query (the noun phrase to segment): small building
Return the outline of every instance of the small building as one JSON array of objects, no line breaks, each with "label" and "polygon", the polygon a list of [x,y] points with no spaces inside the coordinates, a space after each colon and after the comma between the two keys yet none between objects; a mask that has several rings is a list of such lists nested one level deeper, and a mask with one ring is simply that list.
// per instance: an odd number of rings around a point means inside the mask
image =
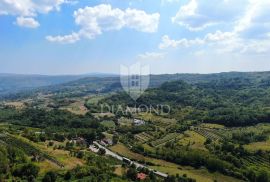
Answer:
[{"label": "small building", "polygon": [[113,145],[113,141],[110,139],[106,139],[108,138],[104,139],[103,139],[100,141],[101,145],[105,146],[109,146]]},{"label": "small building", "polygon": [[85,139],[81,137],[76,137],[78,138],[72,138],[74,139],[70,140],[70,143],[73,143],[79,145],[87,145],[87,143]]},{"label": "small building", "polygon": [[133,121],[134,125],[138,126],[146,124],[145,123],[145,121],[137,119],[134,119]]},{"label": "small building", "polygon": [[142,173],[138,173],[137,175],[137,179],[140,180],[145,180],[147,176],[146,174]]}]

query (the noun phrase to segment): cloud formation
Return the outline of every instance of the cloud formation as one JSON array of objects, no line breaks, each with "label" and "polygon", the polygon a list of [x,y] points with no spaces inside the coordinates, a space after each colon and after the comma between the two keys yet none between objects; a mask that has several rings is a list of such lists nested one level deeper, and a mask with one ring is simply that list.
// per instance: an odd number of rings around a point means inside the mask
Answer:
[{"label": "cloud formation", "polygon": [[[219,29],[214,32],[211,32],[202,37],[190,39],[183,38],[178,40],[171,39],[168,35],[164,35],[159,46],[160,49],[175,48],[189,48],[189,47],[205,49],[209,48],[211,52],[242,53],[264,54],[270,51],[270,24],[269,20],[270,14],[270,1],[266,0],[255,1],[257,0],[251,0],[238,7],[245,8],[237,13],[232,10],[225,7],[234,7],[234,9],[240,9],[235,5],[235,1],[227,0],[217,2],[205,3],[204,0],[196,1],[198,0],[192,0],[186,5],[182,6],[176,16],[171,20],[174,22],[182,25],[192,31],[197,30],[201,30],[215,23],[220,23]],[[212,8],[208,9],[207,7],[211,7],[211,4],[215,4],[216,8],[216,12],[211,12]],[[230,24],[230,30],[221,30],[224,26]],[[224,20],[228,20],[226,24]],[[220,16],[224,14],[227,16]]]},{"label": "cloud formation", "polygon": [[163,59],[166,55],[166,53],[164,52],[146,52],[142,54],[139,54],[138,57],[143,60],[156,60]]},{"label": "cloud formation", "polygon": [[211,0],[211,3],[207,0],[190,0],[186,5],[181,6],[179,10],[174,17],[171,18],[172,22],[180,25],[192,31],[199,31],[204,29],[210,26],[225,22],[227,23],[232,21],[239,16],[239,12],[242,12],[245,8],[246,0]]},{"label": "cloud formation", "polygon": [[17,25],[23,27],[32,28],[36,28],[40,26],[39,22],[38,22],[34,19],[30,17],[17,17],[16,22]]},{"label": "cloud formation", "polygon": [[59,11],[62,4],[68,3],[72,3],[74,1],[60,0],[0,0],[0,15],[8,15],[17,16],[17,20],[16,24],[20,26],[22,26],[30,28],[35,28],[39,26],[39,23],[33,18],[35,17],[39,14],[46,14],[52,11]]},{"label": "cloud formation", "polygon": [[[80,30],[75,34],[80,37],[84,37],[90,39],[92,39],[104,32],[108,31],[119,30],[123,28],[128,28],[133,29],[137,31],[151,33],[156,32],[158,28],[160,15],[159,13],[149,14],[141,10],[127,8],[126,10],[122,10],[117,8],[113,8],[108,4],[102,4],[97,6],[81,8],[74,12],[75,23],[80,26]],[[58,39],[60,43],[66,37],[70,37],[70,35],[59,36],[59,35],[54,38],[53,36],[48,36],[46,40],[57,42]],[[78,38],[75,38],[74,41],[68,41],[68,43],[72,43],[78,40]]]}]

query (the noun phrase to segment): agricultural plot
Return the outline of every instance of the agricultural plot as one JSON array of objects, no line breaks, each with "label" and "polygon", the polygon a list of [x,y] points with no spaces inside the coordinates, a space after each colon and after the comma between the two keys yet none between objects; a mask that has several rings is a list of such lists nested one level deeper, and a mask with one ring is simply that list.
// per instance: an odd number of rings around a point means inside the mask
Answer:
[{"label": "agricultural plot", "polygon": [[110,129],[114,129],[115,127],[115,123],[112,121],[102,121],[101,124],[105,127]]},{"label": "agricultural plot", "polygon": [[88,111],[88,109],[84,106],[84,102],[82,101],[79,101],[75,102],[65,107],[63,107],[61,108],[69,111],[75,114],[81,115],[85,115]]},{"label": "agricultural plot", "polygon": [[196,128],[194,131],[203,136],[206,138],[210,139],[216,141],[214,140],[219,140],[223,139],[222,135],[217,132],[217,130],[213,130],[201,128]]},{"label": "agricultural plot", "polygon": [[39,155],[43,157],[49,161],[53,163],[62,168],[64,167],[64,165],[51,156],[46,153],[43,152],[36,148],[30,144],[23,141],[15,137],[8,134],[4,135],[1,135],[1,136],[0,140],[9,145],[19,148],[24,151],[27,155]]},{"label": "agricultural plot", "polygon": [[143,133],[136,134],[135,137],[136,139],[143,143],[147,142],[153,139],[153,136],[152,136],[145,132],[141,132]]},{"label": "agricultural plot", "polygon": [[216,129],[223,129],[226,127],[223,125],[217,124],[207,123],[203,123],[199,126],[203,128]]},{"label": "agricultural plot", "polygon": [[149,121],[162,130],[163,130],[169,127],[174,124],[176,124],[176,120],[174,119],[167,118],[159,116],[154,115],[150,113],[139,113],[136,117],[140,118],[145,121]]},{"label": "agricultural plot", "polygon": [[206,140],[207,139],[203,136],[199,134],[194,131],[189,130],[187,131],[183,134],[183,136],[178,142],[180,145],[185,146],[189,145],[191,148],[203,150],[207,151],[207,149],[206,149],[204,144]]},{"label": "agricultural plot", "polygon": [[151,143],[152,146],[156,147],[166,144],[166,143],[175,139],[179,137],[180,135],[176,133],[170,133],[168,134],[164,137],[156,140],[152,142]]},{"label": "agricultural plot", "polygon": [[132,126],[133,122],[133,120],[131,119],[126,118],[122,117],[123,118],[118,119],[118,123],[122,126]]},{"label": "agricultural plot", "polygon": [[245,145],[244,146],[245,149],[251,152],[254,152],[258,150],[266,151],[270,151],[270,139],[266,140],[268,141],[259,142],[255,142]]},{"label": "agricultural plot", "polygon": [[246,156],[242,158],[244,159],[243,162],[244,164],[249,165],[255,165],[265,167],[270,168],[270,160],[268,160],[262,157],[258,156]]}]

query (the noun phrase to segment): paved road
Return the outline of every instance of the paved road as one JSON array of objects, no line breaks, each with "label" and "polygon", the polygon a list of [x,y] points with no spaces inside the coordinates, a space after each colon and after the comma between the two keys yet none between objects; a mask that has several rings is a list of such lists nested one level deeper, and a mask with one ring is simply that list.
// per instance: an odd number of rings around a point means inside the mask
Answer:
[{"label": "paved road", "polygon": [[[103,148],[106,152],[106,156],[107,155],[111,156],[121,161],[123,161],[123,158],[125,158],[121,156],[112,151],[98,143],[98,141],[97,143],[96,141],[92,143],[96,144],[99,148]],[[157,171],[154,170],[144,165],[134,161],[131,162],[137,167],[135,168],[146,168],[151,171],[152,171],[157,175],[165,178],[169,176],[168,175],[164,173]],[[92,145],[88,148],[94,152],[98,152],[98,149],[97,149]]]}]

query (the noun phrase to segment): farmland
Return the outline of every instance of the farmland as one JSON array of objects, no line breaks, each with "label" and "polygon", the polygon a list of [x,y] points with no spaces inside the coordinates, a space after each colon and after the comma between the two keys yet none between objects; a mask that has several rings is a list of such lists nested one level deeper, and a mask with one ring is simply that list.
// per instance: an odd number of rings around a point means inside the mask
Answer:
[{"label": "farmland", "polygon": [[180,137],[182,136],[176,133],[170,133],[165,136],[159,139],[152,142],[151,143],[152,146],[157,147],[161,145],[163,145],[168,142],[176,140]]}]

